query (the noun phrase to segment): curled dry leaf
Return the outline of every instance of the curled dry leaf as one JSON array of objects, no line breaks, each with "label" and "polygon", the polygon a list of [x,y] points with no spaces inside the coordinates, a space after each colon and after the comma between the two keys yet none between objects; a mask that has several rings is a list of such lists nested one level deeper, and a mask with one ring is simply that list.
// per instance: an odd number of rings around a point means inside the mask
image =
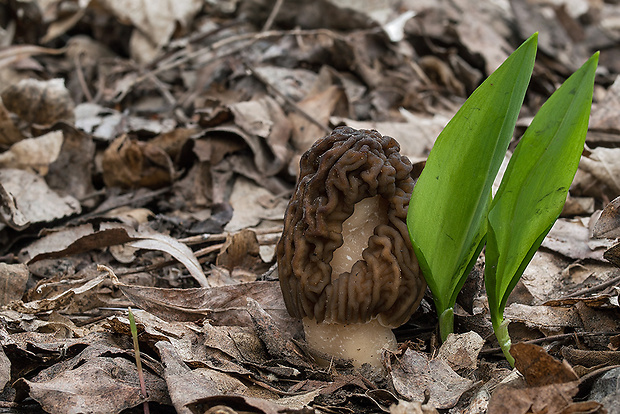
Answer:
[{"label": "curled dry leaf", "polygon": [[13,301],[19,300],[25,294],[26,286],[29,276],[29,271],[25,264],[9,264],[0,262],[0,306],[4,306]]},{"label": "curled dry leaf", "polygon": [[4,106],[0,98],[0,144],[4,146],[9,146],[23,139],[24,137],[12,120],[8,111]]},{"label": "curled dry leaf", "polygon": [[[64,364],[63,368],[54,367],[38,375],[44,379],[35,378],[31,380],[20,379],[16,387],[25,388],[31,397],[41,404],[44,410],[48,412],[65,413],[70,406],[76,412],[120,413],[125,410],[136,406],[146,400],[166,404],[170,403],[164,380],[149,370],[143,370],[147,389],[148,397],[142,397],[135,362],[121,356],[112,357],[106,355],[114,355],[119,349],[108,350],[106,354],[95,355],[88,355],[90,350],[89,347],[72,360],[73,364]],[[102,396],[115,396],[112,398],[102,398]]]},{"label": "curled dry leaf", "polygon": [[133,30],[130,45],[132,57],[142,63],[148,63],[156,56],[159,51],[171,38],[175,30],[182,28],[188,28],[194,17],[203,5],[201,0],[157,0],[146,3],[127,0],[103,0],[98,3],[121,21],[132,24],[137,30]]},{"label": "curled dry leaf", "polygon": [[127,135],[123,135],[112,142],[105,151],[102,159],[103,177],[105,184],[109,187],[136,188],[140,187],[155,188],[160,188],[171,184],[176,175],[174,166],[168,154],[160,148],[148,142],[144,142],[129,138]]},{"label": "curled dry leaf", "polygon": [[47,125],[51,125],[59,121],[65,121],[69,123],[73,123],[74,117],[74,104],[68,90],[65,87],[63,79],[53,79],[46,81],[41,81],[34,79],[24,79],[16,84],[8,87],[1,94],[2,99],[6,108],[10,111],[17,114],[21,118],[29,123],[43,126]]},{"label": "curled dry leaf", "polygon": [[391,377],[396,391],[406,399],[419,402],[426,401],[425,393],[430,392],[429,404],[439,409],[448,409],[454,407],[463,393],[472,388],[473,382],[456,374],[444,360],[440,359],[429,360],[426,354],[407,349],[403,355],[397,357],[395,361],[391,363]]},{"label": "curled dry leaf", "polygon": [[14,301],[8,305],[9,309],[26,314],[35,314],[48,311],[61,309],[67,306],[75,296],[84,294],[85,293],[101,284],[105,278],[102,274],[88,281],[87,281],[81,286],[64,291],[55,296],[25,303],[20,300]]},{"label": "curled dry leaf", "polygon": [[120,244],[127,243],[136,248],[162,251],[169,254],[184,265],[197,282],[202,286],[209,286],[209,283],[201,267],[192,250],[184,244],[169,236],[155,232],[144,227],[137,231],[130,227],[116,224],[108,225],[102,225],[102,230],[94,231],[92,225],[88,224],[53,233],[29,246],[24,252],[28,257],[31,263],[45,259],[62,257]]},{"label": "curled dry leaf", "polygon": [[561,362],[551,356],[541,347],[533,344],[518,343],[512,345],[510,351],[515,359],[515,366],[523,375],[527,383],[530,387],[535,387],[553,384],[574,382],[579,379],[577,375],[566,361]]},{"label": "curled dry leaf", "polygon": [[600,216],[594,225],[592,232],[594,237],[605,238],[620,238],[620,198],[619,196],[606,205]]},{"label": "curled dry leaf", "polygon": [[62,131],[53,131],[35,138],[26,138],[12,145],[9,150],[0,154],[0,168],[33,169],[43,176],[47,174],[50,164],[54,162],[59,156],[64,139]]},{"label": "curled dry leaf", "polygon": [[3,221],[11,227],[17,230],[21,230],[31,224],[51,221],[81,212],[80,202],[71,196],[61,196],[51,190],[41,177],[31,172],[14,169],[1,169],[0,174],[0,203],[3,207],[0,212]]},{"label": "curled dry leaf", "polygon": [[115,286],[138,307],[147,311],[165,320],[180,321],[194,321],[207,317],[215,324],[237,326],[252,326],[252,321],[247,311],[247,297],[253,298],[272,316],[283,332],[293,333],[299,330],[299,322],[288,315],[283,301],[278,282],[256,282],[208,288],[172,289],[155,288],[140,286],[133,286],[121,283],[113,272],[108,269],[109,274]]}]

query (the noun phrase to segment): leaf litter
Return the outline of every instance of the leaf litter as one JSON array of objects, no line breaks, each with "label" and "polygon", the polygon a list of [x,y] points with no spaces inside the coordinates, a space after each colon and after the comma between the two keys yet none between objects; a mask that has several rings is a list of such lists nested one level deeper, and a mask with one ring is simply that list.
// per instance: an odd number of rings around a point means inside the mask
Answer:
[{"label": "leaf litter", "polygon": [[[535,2],[502,1],[372,2],[246,0],[211,2],[193,0],[147,3],[109,0],[98,2],[0,2],[0,318],[2,406],[8,409],[53,412],[141,412],[145,400],[155,412],[358,413],[492,413],[612,412],[613,392],[599,391],[620,362],[618,209],[620,158],[619,83],[619,6],[611,2]],[[279,288],[274,251],[298,171],[300,156],[312,143],[338,125],[376,129],[399,140],[403,152],[421,169],[437,135],[468,95],[533,31],[539,31],[541,49],[515,139],[550,93],[595,50],[602,50],[586,149],[563,213],[526,270],[506,308],[517,368],[511,372],[493,338],[481,276],[483,261],[472,271],[455,307],[457,333],[439,347],[430,294],[408,324],[396,330],[399,350],[383,356],[385,373],[339,365],[319,366],[307,353],[300,322],[288,316]],[[141,395],[126,309],[134,306],[149,395]]]}]

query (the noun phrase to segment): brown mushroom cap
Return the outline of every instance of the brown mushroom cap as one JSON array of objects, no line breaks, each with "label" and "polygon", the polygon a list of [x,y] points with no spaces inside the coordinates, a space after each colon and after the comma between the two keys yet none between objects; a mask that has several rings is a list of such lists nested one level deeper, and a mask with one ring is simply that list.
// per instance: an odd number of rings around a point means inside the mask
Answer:
[{"label": "brown mushroom cap", "polygon": [[[406,224],[407,210],[414,184],[411,174],[412,166],[407,158],[399,154],[399,144],[391,137],[381,136],[378,132],[341,127],[316,142],[301,158],[299,183],[286,211],[283,234],[277,246],[277,256],[280,283],[286,305],[291,316],[344,324],[366,322],[376,317],[386,327],[397,327],[406,322],[419,305],[426,286],[412,248]],[[343,244],[342,227],[345,220],[353,214],[355,204],[364,199],[378,195],[387,203],[387,224],[377,225],[362,255],[364,260],[358,260],[348,272],[333,274],[330,264],[334,251]]]}]

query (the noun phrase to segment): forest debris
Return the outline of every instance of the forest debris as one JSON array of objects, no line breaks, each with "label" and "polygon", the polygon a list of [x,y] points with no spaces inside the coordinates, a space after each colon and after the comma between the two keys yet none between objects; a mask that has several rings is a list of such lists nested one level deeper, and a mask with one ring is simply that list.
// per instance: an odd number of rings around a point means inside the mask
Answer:
[{"label": "forest debris", "polygon": [[395,362],[391,363],[392,379],[396,391],[406,399],[419,402],[426,401],[425,396],[426,391],[430,393],[429,404],[439,409],[446,409],[454,407],[463,393],[470,389],[473,384],[471,380],[463,378],[456,374],[444,360],[440,359],[429,360],[427,355],[408,348]]},{"label": "forest debris", "polygon": [[163,341],[156,343],[164,368],[164,376],[170,397],[177,413],[184,414],[188,414],[192,412],[184,405],[198,398],[214,395],[224,392],[230,392],[239,393],[246,387],[239,381],[236,389],[231,389],[221,390],[217,388],[213,378],[209,376],[209,370],[199,369],[191,370],[179,357],[170,343]]},{"label": "forest debris", "polygon": [[596,259],[601,260],[603,251],[603,248],[607,248],[610,244],[609,242],[594,240],[590,237],[590,230],[587,225],[584,225],[583,221],[578,219],[569,219],[561,218],[556,221],[551,230],[543,241],[542,246],[572,259]]},{"label": "forest debris", "polygon": [[138,29],[133,31],[130,43],[132,57],[137,61],[143,63],[149,63],[156,57],[161,48],[169,42],[175,30],[188,27],[196,14],[200,11],[203,3],[199,0],[158,0],[150,3],[148,7],[144,7],[139,3],[128,2],[121,0],[102,0],[100,3],[103,8],[108,10],[121,21],[128,22]]},{"label": "forest debris", "polygon": [[94,171],[93,162],[95,154],[95,144],[91,136],[83,132],[68,124],[62,123],[54,125],[59,129],[55,130],[63,135],[62,146],[57,157],[49,166],[48,172],[45,177],[49,187],[62,194],[68,194],[79,200],[83,206],[92,207],[94,200],[87,200],[86,198],[95,191],[91,177]]},{"label": "forest debris", "polygon": [[592,196],[607,202],[620,194],[620,148],[611,148],[597,147],[587,152],[581,159],[575,179],[571,185],[571,193],[576,195],[587,196]]},{"label": "forest debris", "polygon": [[593,237],[604,238],[620,238],[620,197],[617,197],[608,204],[606,205],[592,229]]},{"label": "forest debris", "polygon": [[291,332],[290,325],[298,326],[285,309],[278,282],[255,282],[209,288],[177,289],[165,289],[140,286],[134,286],[123,284],[113,277],[113,283],[137,306],[165,320],[180,321],[194,321],[207,317],[214,323],[220,325],[243,326],[251,326],[252,322],[246,310],[246,296],[252,297],[262,305],[279,324],[285,324],[281,329],[285,332]]},{"label": "forest debris", "polygon": [[15,143],[6,151],[0,154],[0,168],[31,169],[43,176],[47,174],[50,164],[56,160],[60,153],[64,139],[62,131],[53,131],[35,138],[27,138]]},{"label": "forest debris", "polygon": [[559,414],[565,412],[568,406],[573,404],[572,399],[578,390],[578,381],[567,383],[553,384],[537,387],[519,389],[506,386],[500,387],[493,393],[488,406],[488,414],[525,414],[530,413],[543,414]]},{"label": "forest debris", "polygon": [[76,296],[81,295],[96,287],[103,282],[104,278],[102,275],[91,280],[87,281],[81,286],[80,286],[66,290],[52,297],[32,301],[25,303],[20,300],[12,302],[8,306],[9,309],[27,314],[35,314],[48,311],[61,309],[69,304],[70,301]]},{"label": "forest debris", "polygon": [[42,178],[36,174],[27,171],[14,169],[0,169],[0,203],[3,207],[0,211],[3,222],[17,230],[22,230],[32,224],[51,221],[81,212],[80,203],[74,198],[68,195],[62,196],[51,190]]},{"label": "forest debris", "polygon": [[104,152],[102,160],[103,178],[106,185],[110,187],[119,186],[125,188],[132,188],[145,187],[155,189],[164,187],[171,184],[176,175],[175,168],[168,154],[153,143],[134,140],[126,135],[122,135],[113,141]]},{"label": "forest debris", "polygon": [[[164,381],[149,370],[144,370],[145,380],[147,387],[148,397],[142,397],[135,363],[121,356],[115,355],[120,350],[106,348],[99,345],[92,345],[70,360],[61,365],[41,371],[33,380],[20,379],[15,386],[25,391],[34,399],[39,402],[47,412],[68,413],[72,410],[96,413],[117,413],[140,404],[144,401],[152,401],[168,405],[170,401]],[[102,396],[113,396],[113,398],[102,398]]]},{"label": "forest debris", "polygon": [[513,303],[505,309],[505,318],[515,322],[521,322],[525,324],[529,327],[555,330],[559,330],[563,328],[577,328],[582,326],[581,321],[575,309],[571,308],[544,306],[531,306],[515,303]]},{"label": "forest debris", "polygon": [[620,365],[620,351],[596,350],[585,350],[566,347],[562,347],[561,352],[562,355],[571,365],[576,366],[578,365],[586,368],[603,366]]},{"label": "forest debris", "polygon": [[478,355],[484,344],[484,339],[475,332],[471,331],[463,334],[449,334],[446,340],[440,348],[436,358],[443,360],[454,370],[457,371],[464,369],[473,370],[477,369]]},{"label": "forest debris", "polygon": [[4,306],[13,301],[18,300],[22,297],[26,289],[27,282],[30,274],[25,264],[9,264],[0,262],[0,306]]},{"label": "forest debris", "polygon": [[10,111],[17,114],[23,120],[31,124],[35,124],[40,128],[44,126],[49,126],[60,121],[64,121],[72,124],[74,120],[74,103],[66,87],[63,79],[53,79],[46,81],[41,81],[34,79],[25,79],[7,88],[0,94],[5,107]]},{"label": "forest debris", "polygon": [[541,347],[533,344],[518,343],[512,345],[510,352],[515,359],[515,366],[524,376],[529,387],[537,387],[551,384],[564,383],[568,383],[579,380],[577,376],[571,367],[566,361],[561,362],[552,357]]}]

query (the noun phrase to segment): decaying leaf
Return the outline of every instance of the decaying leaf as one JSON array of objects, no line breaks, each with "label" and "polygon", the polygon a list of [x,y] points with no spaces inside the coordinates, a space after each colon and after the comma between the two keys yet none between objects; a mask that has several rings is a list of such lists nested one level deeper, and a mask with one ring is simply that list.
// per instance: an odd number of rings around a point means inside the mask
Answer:
[{"label": "decaying leaf", "polygon": [[12,85],[2,91],[1,95],[4,105],[8,110],[17,114],[24,120],[32,124],[37,124],[40,126],[47,126],[60,121],[65,121],[72,124],[74,117],[74,103],[70,96],[69,92],[66,88],[63,79],[53,79],[46,81],[41,81],[33,79],[25,79],[14,85]]},{"label": "decaying leaf", "polygon": [[439,409],[446,409],[454,407],[463,393],[472,387],[473,382],[456,374],[443,359],[430,359],[424,354],[408,349],[391,364],[392,378],[396,391],[406,399],[419,402],[426,401],[425,392],[430,394],[429,404]]},{"label": "decaying leaf", "polygon": [[523,375],[527,383],[530,387],[538,387],[553,384],[570,383],[578,380],[577,375],[566,361],[560,362],[549,355],[544,349],[539,346],[530,344],[518,343],[512,345],[510,352],[515,359],[515,366]]},{"label": "decaying leaf", "polygon": [[68,195],[62,196],[52,191],[41,177],[31,172],[14,169],[0,169],[0,200],[2,207],[2,218],[5,223],[19,231],[31,224],[48,222],[81,212],[81,207],[78,200]]}]

